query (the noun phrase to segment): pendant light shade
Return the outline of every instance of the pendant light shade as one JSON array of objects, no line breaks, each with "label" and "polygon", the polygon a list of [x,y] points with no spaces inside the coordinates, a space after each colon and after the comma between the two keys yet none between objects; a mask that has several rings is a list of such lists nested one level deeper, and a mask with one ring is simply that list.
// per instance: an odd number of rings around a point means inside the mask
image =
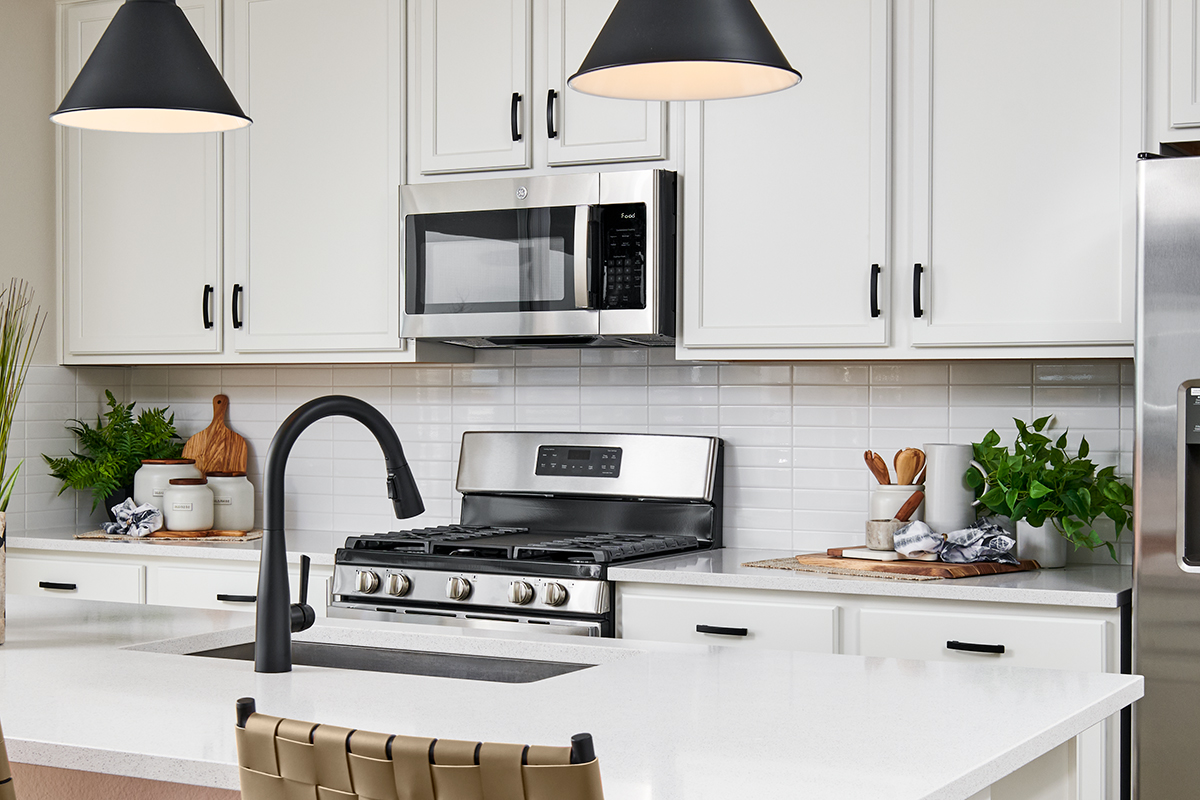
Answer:
[{"label": "pendant light shade", "polygon": [[750,0],[619,0],[579,69],[568,81],[568,85],[582,93],[615,98],[645,100],[710,100],[757,95],[786,89],[801,81],[801,75],[788,62]]},{"label": "pendant light shade", "polygon": [[251,123],[240,107],[183,11],[171,0],[126,0],[117,12],[50,120],[64,126],[109,131],[170,133],[216,132],[241,128]]}]

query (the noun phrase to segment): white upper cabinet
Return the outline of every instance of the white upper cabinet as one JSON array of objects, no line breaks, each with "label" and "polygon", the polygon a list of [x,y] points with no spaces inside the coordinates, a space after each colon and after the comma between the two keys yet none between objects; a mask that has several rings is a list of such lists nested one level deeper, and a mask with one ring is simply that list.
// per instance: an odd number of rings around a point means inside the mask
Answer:
[{"label": "white upper cabinet", "polygon": [[235,349],[240,352],[398,349],[399,334],[398,186],[400,182],[401,25],[399,0],[232,0],[226,25],[227,79],[253,125],[226,135],[226,253],[232,279],[225,286]]},{"label": "white upper cabinet", "polygon": [[614,6],[616,0],[409,0],[407,16],[407,182],[438,174],[534,168],[545,173],[558,166],[666,159],[668,104],[589,97],[567,87],[567,78],[577,70]]},{"label": "white upper cabinet", "polygon": [[756,348],[754,357],[772,357],[772,347],[884,346],[888,339],[888,242],[890,1],[886,0],[758,0],[755,5],[788,59],[805,76],[796,88],[759,97],[689,104],[684,203],[683,325],[681,347],[691,357],[706,357],[705,348]]},{"label": "white upper cabinet", "polygon": [[[1200,0],[1166,0],[1170,4],[1166,7],[1169,23],[1169,37],[1167,42],[1169,90],[1168,103],[1169,123],[1171,128],[1189,128],[1200,127],[1200,48]],[[1189,135],[1194,138],[1197,134],[1190,130]]]},{"label": "white upper cabinet", "polygon": [[531,0],[411,0],[408,7],[409,145],[412,170],[425,174],[531,167],[529,126]]},{"label": "white upper cabinet", "polygon": [[[666,157],[665,144],[666,107],[664,103],[620,100],[590,96],[568,88],[567,79],[577,71],[616,3],[612,0],[545,0],[544,69],[537,73],[538,83],[536,94],[544,103],[547,163],[553,165],[661,159]],[[539,118],[535,113],[534,125]]]},{"label": "white upper cabinet", "polygon": [[[64,128],[59,135],[61,175],[60,220],[62,271],[60,301],[63,355],[216,353],[221,350],[220,145],[219,134],[158,135],[104,132]],[[121,4],[117,2],[86,2],[59,6],[60,59],[58,97],[63,96]],[[218,0],[182,0],[178,3],[219,65]]]},{"label": "white upper cabinet", "polygon": [[913,0],[911,24],[911,87],[904,101],[910,106],[911,197],[909,270],[919,263],[919,294],[910,310],[913,346],[1104,345],[1132,343],[1134,332],[1136,159],[1142,147],[1143,11],[1140,0]]}]

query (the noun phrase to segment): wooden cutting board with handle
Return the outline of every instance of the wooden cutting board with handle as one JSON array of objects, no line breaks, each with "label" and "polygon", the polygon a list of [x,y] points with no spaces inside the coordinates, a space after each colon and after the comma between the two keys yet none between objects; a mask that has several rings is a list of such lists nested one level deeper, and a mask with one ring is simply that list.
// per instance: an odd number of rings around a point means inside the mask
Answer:
[{"label": "wooden cutting board with handle", "polygon": [[1039,567],[1036,561],[1021,561],[1019,565],[985,562],[958,564],[940,562],[908,561],[885,561],[875,562],[841,558],[842,548],[832,548],[825,554],[811,554],[794,556],[798,565],[817,571],[835,571],[839,574],[882,574],[919,576],[927,578],[956,578],[1034,570]]},{"label": "wooden cutting board with handle", "polygon": [[229,401],[226,395],[220,394],[213,397],[213,420],[208,427],[189,438],[183,449],[182,457],[195,459],[197,468],[206,475],[212,472],[244,472],[247,468],[248,454],[246,440],[228,428],[226,424],[226,416]]}]

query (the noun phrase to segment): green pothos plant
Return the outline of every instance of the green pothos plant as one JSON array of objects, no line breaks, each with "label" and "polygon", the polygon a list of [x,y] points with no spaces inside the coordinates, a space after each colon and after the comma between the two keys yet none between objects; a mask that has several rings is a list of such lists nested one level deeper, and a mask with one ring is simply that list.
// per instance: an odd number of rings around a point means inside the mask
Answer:
[{"label": "green pothos plant", "polygon": [[1051,416],[1036,419],[1031,425],[1014,418],[1017,435],[1011,451],[1000,444],[1002,438],[992,429],[981,442],[973,444],[975,460],[984,468],[986,475],[981,475],[977,469],[971,469],[966,476],[967,484],[976,489],[982,511],[1011,518],[1014,523],[1024,519],[1030,526],[1039,527],[1048,522],[1073,545],[1093,550],[1104,545],[1113,559],[1117,560],[1115,543],[1102,538],[1094,529],[1095,521],[1104,516],[1114,522],[1117,541],[1124,529],[1132,524],[1133,489],[1117,477],[1114,465],[1099,469],[1088,457],[1090,448],[1085,436],[1074,453],[1067,450],[1067,432],[1053,439],[1045,432]]}]

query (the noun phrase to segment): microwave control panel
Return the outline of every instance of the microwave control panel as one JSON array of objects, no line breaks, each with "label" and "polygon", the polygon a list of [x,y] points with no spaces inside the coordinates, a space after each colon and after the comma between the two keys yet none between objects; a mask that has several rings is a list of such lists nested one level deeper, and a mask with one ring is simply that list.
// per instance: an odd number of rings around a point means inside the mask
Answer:
[{"label": "microwave control panel", "polygon": [[644,309],[646,305],[646,210],[645,204],[617,204],[600,206],[601,309]]}]

